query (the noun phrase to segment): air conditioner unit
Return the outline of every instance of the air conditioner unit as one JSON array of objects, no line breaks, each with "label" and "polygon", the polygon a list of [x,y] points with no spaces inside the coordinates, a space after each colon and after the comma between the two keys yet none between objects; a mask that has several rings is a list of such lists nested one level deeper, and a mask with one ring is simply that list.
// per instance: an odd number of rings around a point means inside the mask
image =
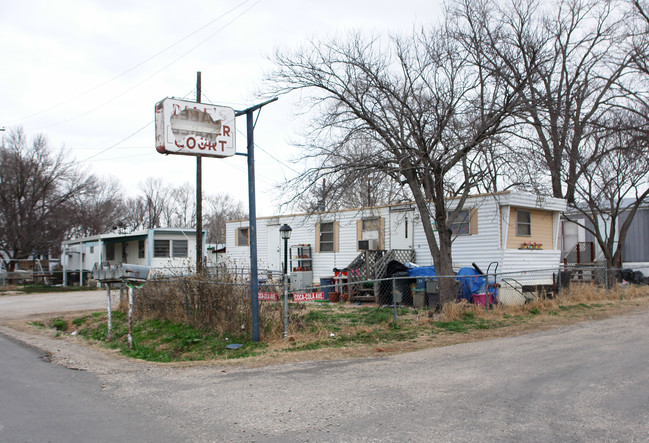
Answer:
[{"label": "air conditioner unit", "polygon": [[379,243],[378,239],[367,239],[365,240],[358,240],[358,250],[377,250],[379,247]]}]

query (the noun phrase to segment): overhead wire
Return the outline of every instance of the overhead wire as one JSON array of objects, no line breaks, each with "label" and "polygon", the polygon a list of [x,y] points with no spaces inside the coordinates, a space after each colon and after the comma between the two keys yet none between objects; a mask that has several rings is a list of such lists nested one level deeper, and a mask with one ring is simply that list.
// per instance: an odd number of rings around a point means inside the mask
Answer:
[{"label": "overhead wire", "polygon": [[[270,157],[278,163],[283,166],[293,171],[294,172],[299,174],[300,172],[276,157],[266,150],[261,147],[256,141],[254,144],[256,148],[260,150]],[[213,102],[208,98],[206,94],[202,93],[202,96],[206,98],[211,104]],[[237,133],[241,134],[242,135],[246,135],[241,130],[237,128]],[[258,114],[257,119],[259,116]]]},{"label": "overhead wire", "polygon": [[263,0],[257,0],[256,2],[236,16],[231,20],[219,28],[214,32],[184,53],[167,64],[130,88],[91,109],[68,119],[39,128],[35,129],[38,130],[45,129],[62,124],[68,123],[82,117],[86,116],[126,95],[141,85],[145,83],[188,55],[196,49],[201,46],[227,27],[233,23],[239,18]]},{"label": "overhead wire", "polygon": [[8,122],[13,123],[17,121],[27,120],[58,108],[107,85],[140,67],[159,56],[218,21],[225,17],[234,11],[252,0],[244,0],[244,1],[212,20],[161,50],[109,79],[101,83],[83,91],[55,105],[15,120]]}]

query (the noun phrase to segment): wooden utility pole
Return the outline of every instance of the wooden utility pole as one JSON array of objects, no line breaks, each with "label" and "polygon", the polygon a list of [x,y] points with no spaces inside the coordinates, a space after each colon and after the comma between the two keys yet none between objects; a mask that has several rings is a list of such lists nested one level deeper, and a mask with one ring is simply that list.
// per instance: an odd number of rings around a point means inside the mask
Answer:
[{"label": "wooden utility pole", "polygon": [[[202,229],[202,157],[197,154],[196,173],[196,252],[196,268],[197,274],[201,274],[203,270]],[[202,94],[201,87],[201,72],[197,71],[196,98],[196,102],[201,104],[201,98]]]}]

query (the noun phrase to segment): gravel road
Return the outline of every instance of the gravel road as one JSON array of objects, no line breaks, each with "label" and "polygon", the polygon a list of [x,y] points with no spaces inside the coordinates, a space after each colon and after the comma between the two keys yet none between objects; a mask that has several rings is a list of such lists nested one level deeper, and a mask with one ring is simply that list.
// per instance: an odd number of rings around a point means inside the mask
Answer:
[{"label": "gravel road", "polygon": [[[387,441],[643,441],[649,440],[649,343],[649,311],[645,309],[631,314],[513,337],[458,345],[372,359],[291,363],[257,368],[210,365],[180,368],[173,366],[138,362],[79,344],[77,340],[64,340],[31,335],[0,325],[1,332],[53,353],[53,361],[69,367],[91,371],[103,385],[104,393],[125,404],[134,405],[153,421],[172,426],[189,441],[344,441],[348,442]],[[9,304],[0,296],[0,313]],[[104,293],[92,293],[100,299]]]}]

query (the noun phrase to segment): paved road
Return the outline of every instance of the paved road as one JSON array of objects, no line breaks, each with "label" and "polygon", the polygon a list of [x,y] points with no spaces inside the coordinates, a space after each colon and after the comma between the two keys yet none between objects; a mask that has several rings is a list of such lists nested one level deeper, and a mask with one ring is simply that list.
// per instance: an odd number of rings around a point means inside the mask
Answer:
[{"label": "paved road", "polygon": [[[77,376],[88,377],[89,386],[78,394],[89,398],[82,404],[91,405],[96,401],[122,405],[155,423],[162,422],[185,441],[341,441],[350,442],[385,441],[649,441],[649,310],[633,314],[515,337],[466,344],[368,360],[294,363],[251,369],[222,366],[179,368],[123,360],[94,362],[81,360],[75,365],[89,369],[92,374],[60,369],[63,383],[75,385]],[[71,359],[80,353],[70,343],[53,340],[51,346]],[[70,425],[70,440],[76,441]],[[30,433],[32,423],[23,425]]]},{"label": "paved road", "polygon": [[181,436],[174,427],[168,425],[162,420],[146,416],[138,411],[137,404],[133,402],[125,403],[112,398],[102,392],[102,383],[94,374],[68,369],[58,365],[48,363],[46,354],[13,341],[0,333],[0,442],[150,442],[183,441],[186,436]]}]

